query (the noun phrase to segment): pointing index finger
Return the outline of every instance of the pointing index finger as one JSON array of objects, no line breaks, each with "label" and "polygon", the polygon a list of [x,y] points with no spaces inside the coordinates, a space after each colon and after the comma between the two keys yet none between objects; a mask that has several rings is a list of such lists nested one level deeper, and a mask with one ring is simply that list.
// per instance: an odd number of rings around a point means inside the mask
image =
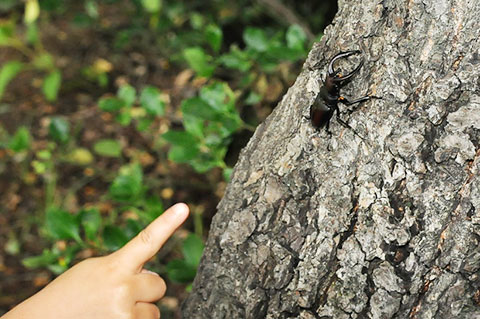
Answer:
[{"label": "pointing index finger", "polygon": [[151,223],[123,247],[121,249],[114,253],[118,258],[122,259],[122,264],[131,266],[135,270],[140,271],[144,263],[156,254],[167,240],[186,219],[189,211],[187,204],[180,203],[171,207]]}]

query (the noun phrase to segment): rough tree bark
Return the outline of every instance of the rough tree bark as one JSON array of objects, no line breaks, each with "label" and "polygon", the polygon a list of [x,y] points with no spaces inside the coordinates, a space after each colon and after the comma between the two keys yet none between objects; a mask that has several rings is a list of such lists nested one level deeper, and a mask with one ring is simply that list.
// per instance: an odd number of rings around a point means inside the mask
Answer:
[{"label": "rough tree bark", "polygon": [[[218,207],[192,293],[182,308],[187,318],[480,318],[480,54],[479,50],[480,0],[341,0],[336,18],[326,30],[322,41],[313,47],[298,79],[269,118],[260,126],[242,154],[225,195]],[[342,116],[365,140],[331,119],[331,137],[323,131],[317,133],[305,117],[319,89],[319,79],[323,78],[329,58],[338,52],[351,49],[362,49],[366,61],[360,73],[343,91],[346,96],[357,97],[369,92],[384,98],[366,102],[350,114],[347,107],[342,107]],[[359,61],[352,58],[342,68],[349,71]]]}]

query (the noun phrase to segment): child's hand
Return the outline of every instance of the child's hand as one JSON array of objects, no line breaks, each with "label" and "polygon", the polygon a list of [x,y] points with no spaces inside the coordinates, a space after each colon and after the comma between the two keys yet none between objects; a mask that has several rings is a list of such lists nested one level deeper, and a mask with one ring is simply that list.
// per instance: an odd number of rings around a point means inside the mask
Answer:
[{"label": "child's hand", "polygon": [[87,259],[76,265],[57,278],[38,293],[25,301],[6,314],[2,319],[81,319],[138,319],[155,319],[160,318],[159,308],[152,303],[163,297],[167,288],[162,278],[156,274],[143,269],[143,265],[156,253],[179,226],[184,222],[188,215],[188,207],[184,204],[176,204],[155,220],[134,238],[119,250],[107,256]]}]

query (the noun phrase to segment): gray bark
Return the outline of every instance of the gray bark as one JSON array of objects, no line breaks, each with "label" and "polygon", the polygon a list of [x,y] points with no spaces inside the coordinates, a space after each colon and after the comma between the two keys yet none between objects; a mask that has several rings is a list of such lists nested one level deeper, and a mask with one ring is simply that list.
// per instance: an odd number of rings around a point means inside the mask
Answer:
[{"label": "gray bark", "polygon": [[[224,197],[218,207],[192,292],[183,307],[184,318],[480,318],[480,53],[480,1],[474,0],[344,0],[339,2],[339,12],[320,43],[314,45],[300,75],[273,113],[258,129],[242,153]],[[333,118],[330,126],[331,136],[322,131],[317,132],[305,118],[316,95],[328,61],[336,52],[361,48],[366,61],[360,73],[343,91],[346,96],[359,97],[368,92],[384,98],[363,103],[355,110],[341,105],[342,116],[365,140],[342,126]],[[352,58],[340,68],[350,70],[359,61]]]}]

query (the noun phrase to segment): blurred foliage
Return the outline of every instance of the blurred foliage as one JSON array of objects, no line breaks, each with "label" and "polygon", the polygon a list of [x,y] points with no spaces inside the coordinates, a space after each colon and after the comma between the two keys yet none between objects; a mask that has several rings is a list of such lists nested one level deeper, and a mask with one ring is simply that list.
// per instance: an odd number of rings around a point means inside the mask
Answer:
[{"label": "blurred foliage", "polygon": [[[153,195],[148,195],[149,191],[143,184],[143,173],[138,163],[133,163],[121,167],[120,171],[111,183],[108,192],[108,196],[116,205],[109,213],[109,217],[102,217],[98,207],[85,207],[73,214],[61,208],[52,205],[46,209],[45,220],[41,231],[54,242],[51,249],[45,249],[41,256],[30,257],[23,260],[24,265],[28,267],[48,267],[53,273],[60,273],[66,270],[78,252],[83,249],[94,249],[100,252],[108,252],[116,250],[121,247],[147,225],[162,213],[164,209],[161,199]],[[127,212],[128,216],[120,226],[115,221],[121,212]],[[63,245],[63,249],[58,248],[59,241],[67,241],[69,245]]]},{"label": "blurred foliage", "polygon": [[[24,5],[23,26],[21,32],[18,27],[18,18],[14,13],[10,19],[0,21],[0,47],[13,48],[24,55],[25,61],[11,60],[4,64],[0,69],[0,99],[1,99],[9,82],[20,72],[27,70],[34,70],[44,75],[42,90],[45,96],[48,101],[56,101],[61,82],[61,73],[55,64],[54,57],[48,52],[44,48],[41,41],[40,31],[38,27],[38,21],[40,14],[40,5],[38,0],[27,0]],[[2,5],[7,8],[15,6],[16,2],[7,1]]]},{"label": "blurred foliage", "polygon": [[[183,258],[181,259],[175,259],[171,261],[167,264],[167,274],[170,280],[181,283],[191,283],[196,275],[196,271],[200,262],[200,261],[204,247],[204,244],[201,238],[194,234],[190,234],[184,241],[182,246]],[[191,289],[190,285],[187,289]]]},{"label": "blurred foliage", "polygon": [[[27,112],[29,120],[0,124],[0,151],[6,151],[6,157],[0,153],[0,175],[9,164],[21,183],[43,188],[43,202],[29,222],[38,228],[44,244],[38,255],[24,258],[22,263],[29,268],[46,267],[56,274],[63,272],[77,259],[117,250],[164,211],[164,202],[171,204],[175,199],[174,174],[167,169],[187,170],[185,163],[197,173],[219,177],[199,188],[208,188],[212,199],[222,195],[211,185],[228,181],[232,170],[228,155],[239,151],[238,136],[250,136],[255,128],[268,114],[294,80],[314,38],[308,36],[312,30],[318,40],[327,20],[325,12],[335,10],[333,3],[299,4],[292,0],[279,2],[294,11],[311,31],[295,24],[290,25],[256,2],[216,0],[208,2],[153,0],[1,0],[0,7],[0,57],[0,117],[15,118],[13,105],[19,97],[14,94],[17,81],[29,91],[27,97],[41,91],[43,108]],[[191,200],[193,223],[173,249],[168,263],[155,265],[173,281],[188,284],[193,280],[203,249],[203,230],[209,221],[202,219],[203,206]],[[71,97],[88,95],[94,106],[95,115],[84,122],[79,108]],[[22,242],[10,233],[5,250],[19,255]],[[86,201],[77,194],[81,191],[94,193],[89,183],[100,184],[95,200]],[[75,48],[74,32],[80,34],[82,40],[90,41],[88,49]],[[162,171],[163,181],[154,173],[153,162]],[[75,183],[68,182],[66,170],[75,173]],[[138,60],[141,66],[128,64]],[[161,80],[149,74],[162,75]],[[61,48],[66,42],[72,47]],[[76,205],[68,204],[73,197]],[[58,25],[67,26],[63,32]]]}]

